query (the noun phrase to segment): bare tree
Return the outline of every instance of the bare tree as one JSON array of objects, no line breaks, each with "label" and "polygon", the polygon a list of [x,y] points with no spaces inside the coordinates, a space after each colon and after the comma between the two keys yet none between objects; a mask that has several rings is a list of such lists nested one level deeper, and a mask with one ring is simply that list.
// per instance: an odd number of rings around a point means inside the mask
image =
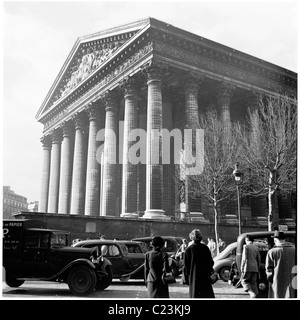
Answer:
[{"label": "bare tree", "polygon": [[[234,199],[236,196],[236,190],[234,185],[232,172],[236,161],[237,149],[237,140],[233,129],[226,127],[218,117],[216,110],[211,110],[202,116],[200,120],[201,126],[204,130],[204,164],[202,173],[198,175],[188,175],[186,182],[188,185],[188,192],[191,197],[203,197],[212,205],[214,212],[215,238],[217,244],[219,237],[218,227],[219,215],[219,203],[227,200],[228,201]],[[185,161],[181,167],[181,170],[185,171]]]},{"label": "bare tree", "polygon": [[297,99],[278,95],[276,96],[260,96],[258,100],[258,106],[257,110],[253,112],[249,111],[249,115],[247,123],[244,127],[240,126],[240,144],[242,148],[240,155],[240,160],[249,171],[248,179],[249,193],[253,196],[263,195],[268,196],[268,228],[270,231],[277,227],[279,222],[279,217],[275,210],[274,205],[275,197],[278,192],[289,193],[296,191],[297,166]]}]

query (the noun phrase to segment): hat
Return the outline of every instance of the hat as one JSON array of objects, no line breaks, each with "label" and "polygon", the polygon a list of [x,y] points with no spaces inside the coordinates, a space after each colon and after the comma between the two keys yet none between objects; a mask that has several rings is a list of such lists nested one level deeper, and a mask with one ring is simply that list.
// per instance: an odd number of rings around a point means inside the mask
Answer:
[{"label": "hat", "polygon": [[273,238],[284,239],[285,237],[284,232],[276,230],[274,233],[273,237],[272,235]]},{"label": "hat", "polygon": [[151,242],[151,243],[154,248],[161,248],[163,247],[165,242],[162,237],[158,236],[157,236],[153,238]]}]

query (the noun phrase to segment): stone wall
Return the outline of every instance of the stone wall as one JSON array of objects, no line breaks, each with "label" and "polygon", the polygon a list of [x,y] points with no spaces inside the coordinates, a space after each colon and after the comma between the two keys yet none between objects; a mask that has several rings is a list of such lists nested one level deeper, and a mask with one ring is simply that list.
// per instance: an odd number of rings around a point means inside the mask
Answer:
[{"label": "stone wall", "polygon": [[[160,235],[177,236],[182,236],[188,239],[190,231],[198,227],[202,232],[204,241],[207,242],[207,237],[214,237],[214,223],[186,222],[160,221],[141,219],[132,219],[112,217],[101,217],[70,215],[22,212],[15,215],[15,218],[23,218],[40,220],[46,222],[50,228],[68,231],[71,233],[71,240],[78,238],[82,239],[91,238],[98,238],[103,234],[109,239],[119,238],[120,240],[131,239],[136,237]],[[235,241],[238,235],[238,225],[233,225],[219,224],[219,236],[228,244]],[[248,226],[243,228],[242,232],[248,232],[257,231],[259,227],[261,230],[267,230],[267,226],[257,227],[259,226]]]}]

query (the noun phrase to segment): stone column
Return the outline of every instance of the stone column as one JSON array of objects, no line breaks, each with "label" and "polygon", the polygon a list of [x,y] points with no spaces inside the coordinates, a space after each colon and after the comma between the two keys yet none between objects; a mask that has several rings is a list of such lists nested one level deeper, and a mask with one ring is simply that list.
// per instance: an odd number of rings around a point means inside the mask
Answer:
[{"label": "stone column", "polygon": [[[171,216],[175,217],[175,178],[174,155],[174,146],[173,139],[170,139],[170,163],[164,163],[163,166],[163,209],[167,216]],[[171,92],[163,92],[163,128],[168,130],[168,132],[171,132],[173,128],[173,106],[171,98],[172,94]]]},{"label": "stone column", "polygon": [[51,152],[52,145],[51,142],[51,138],[48,136],[44,136],[40,139],[43,145],[43,158],[42,175],[40,192],[39,211],[43,213],[47,213],[48,203],[49,188],[50,174]]},{"label": "stone column", "polygon": [[[142,162],[138,164],[138,209],[139,215],[144,214],[144,213],[146,209],[146,154],[145,157],[142,153],[143,160],[142,158]],[[139,128],[140,130],[144,130],[146,133],[147,127],[147,104],[146,99],[141,99],[139,102]]]},{"label": "stone column", "polygon": [[103,185],[102,202],[101,206],[102,206],[101,214],[104,216],[119,216],[116,211],[117,207],[116,199],[117,193],[118,183],[117,179],[118,169],[117,160],[118,162],[118,152],[117,148],[118,134],[118,102],[115,96],[111,93],[110,93],[102,97],[105,102],[106,107],[105,132],[103,164],[103,176],[102,180]]},{"label": "stone column", "polygon": [[85,215],[92,215],[96,216],[99,215],[99,201],[100,191],[99,193],[100,185],[100,166],[96,158],[97,146],[96,136],[98,131],[98,126],[97,122],[98,116],[98,110],[97,105],[93,104],[89,104],[86,108],[89,120],[89,128],[87,166],[86,188],[85,209]]},{"label": "stone column", "polygon": [[82,114],[75,114],[72,119],[73,119],[75,126],[75,138],[74,149],[73,170],[73,174],[71,196],[71,203],[70,214],[75,215],[84,215],[85,190],[86,166],[85,129],[85,122]]},{"label": "stone column", "polygon": [[124,130],[123,153],[122,190],[122,202],[121,217],[138,217],[137,210],[137,164],[132,163],[129,158],[129,151],[132,146],[136,143],[136,139],[134,138],[132,130],[137,129],[138,120],[137,105],[137,91],[134,79],[130,78],[125,81],[122,85],[122,89],[124,90],[125,107],[124,108]]},{"label": "stone column", "polygon": [[[184,87],[185,105],[185,118],[186,122],[185,124],[185,128],[194,130],[200,128],[199,119],[198,93],[199,89],[199,84],[195,79],[191,77],[187,77],[186,82]],[[189,176],[185,176],[185,181],[184,185],[185,189],[185,205],[182,205],[183,212],[187,213],[190,211],[189,204]],[[193,153],[196,147],[195,138],[193,135],[192,148]],[[190,159],[187,160],[187,157],[193,156],[184,152],[184,156],[189,163]],[[185,146],[184,150],[187,151],[188,149],[186,146],[187,142],[185,140]],[[199,79],[199,81],[203,79]]]},{"label": "stone column", "polygon": [[222,122],[224,127],[225,133],[229,133],[231,128],[231,124],[230,105],[232,96],[234,88],[234,86],[230,84],[223,82],[218,86],[217,99],[218,109],[219,107]]},{"label": "stone column", "polygon": [[147,70],[148,99],[147,114],[147,150],[146,173],[146,210],[143,217],[153,219],[165,219],[167,218],[162,209],[162,185],[163,173],[161,147],[162,149],[162,140],[159,133],[162,131],[162,93],[161,88],[162,76],[160,70],[156,68],[151,68]]},{"label": "stone column", "polygon": [[49,193],[48,208],[47,212],[50,213],[58,213],[59,188],[60,173],[61,151],[61,145],[62,137],[61,130],[59,129],[55,129],[51,134],[52,142],[52,146],[51,165],[50,172]]},{"label": "stone column", "polygon": [[64,122],[62,125],[63,138],[61,150],[61,165],[60,176],[59,199],[59,206],[58,213],[63,214],[69,214],[70,212],[71,189],[72,179],[73,156],[74,146],[74,128],[73,124],[70,120],[69,122]]}]

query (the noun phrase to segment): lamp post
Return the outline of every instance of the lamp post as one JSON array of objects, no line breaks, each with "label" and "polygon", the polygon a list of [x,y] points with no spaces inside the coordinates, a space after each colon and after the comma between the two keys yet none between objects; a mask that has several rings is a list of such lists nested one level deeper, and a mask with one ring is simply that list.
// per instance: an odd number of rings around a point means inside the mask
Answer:
[{"label": "lamp post", "polygon": [[242,183],[243,175],[244,175],[243,172],[238,169],[238,163],[237,163],[233,172],[233,173],[235,180],[237,189],[237,193],[238,209],[238,215],[239,231],[239,235],[240,235],[242,231],[241,228],[241,216],[240,199],[240,184]]}]

